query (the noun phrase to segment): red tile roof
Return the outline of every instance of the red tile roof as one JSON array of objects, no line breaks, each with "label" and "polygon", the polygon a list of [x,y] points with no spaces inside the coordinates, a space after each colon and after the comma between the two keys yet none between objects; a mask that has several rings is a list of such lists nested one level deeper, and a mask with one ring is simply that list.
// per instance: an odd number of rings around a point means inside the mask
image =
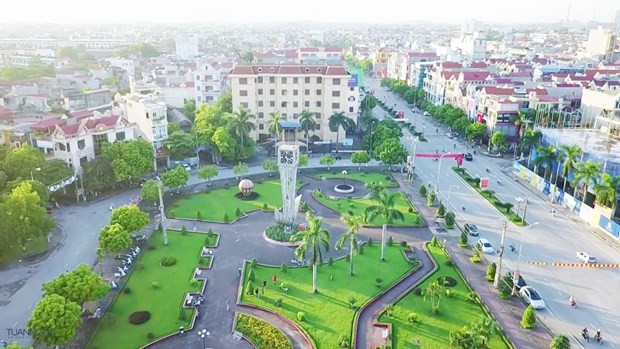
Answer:
[{"label": "red tile roof", "polygon": [[512,79],[504,78],[500,78],[496,79],[496,81],[498,84],[508,84],[512,83]]},{"label": "red tile roof", "polygon": [[459,80],[468,81],[482,81],[488,78],[490,74],[491,73],[485,72],[461,72],[459,75]]},{"label": "red tile roof", "polygon": [[120,116],[113,115],[108,117],[104,117],[97,119],[90,118],[79,123],[73,124],[71,125],[61,126],[62,131],[66,135],[71,135],[76,134],[79,130],[81,125],[84,125],[87,129],[91,130],[95,130],[98,125],[102,125],[106,127],[111,127],[117,124],[118,120],[119,120]]},{"label": "red tile roof", "polygon": [[592,80],[591,77],[590,77],[583,75],[571,75],[569,76],[571,81],[588,81]]},{"label": "red tile roof", "polygon": [[513,88],[509,88],[489,87],[484,87],[483,90],[487,95],[510,95],[514,94],[514,90]]},{"label": "red tile roof", "polygon": [[302,47],[298,49],[300,50],[298,51],[303,52],[319,52],[319,48],[313,47]]},{"label": "red tile roof", "polygon": [[36,123],[31,126],[32,129],[38,131],[45,131],[49,130],[57,125],[62,126],[66,124],[66,120],[64,120],[60,118],[55,118],[53,119],[48,119],[42,120]]},{"label": "red tile roof", "polygon": [[0,106],[0,121],[11,121],[13,118],[13,112],[8,108]]},{"label": "red tile roof", "polygon": [[556,87],[567,88],[573,88],[581,86],[579,85],[581,84],[569,83],[559,83],[555,84]]},{"label": "red tile roof", "polygon": [[532,77],[532,74],[529,72],[513,72],[507,75],[509,77]]},{"label": "red tile roof", "polygon": [[94,115],[94,112],[89,110],[78,110],[80,111],[75,111],[69,114],[71,117],[75,118],[79,118],[90,117]]},{"label": "red tile roof", "polygon": [[597,74],[602,75],[615,75],[620,74],[620,70],[616,69],[587,69],[589,70],[585,70],[585,76],[592,77],[593,77]]},{"label": "red tile roof", "polygon": [[186,87],[190,88],[194,88],[195,86],[195,82],[191,81],[193,82],[187,82],[185,83]]},{"label": "red tile roof", "polygon": [[326,47],[325,49],[324,47],[324,52],[343,52],[343,49],[342,48],[332,47]]},{"label": "red tile roof", "polygon": [[473,62],[471,65],[472,68],[484,68],[488,67],[487,63],[483,62]]},{"label": "red tile roof", "polygon": [[438,57],[436,53],[432,52],[408,52],[407,55],[410,58],[431,58]]},{"label": "red tile roof", "polygon": [[454,78],[458,78],[459,74],[459,72],[447,72],[445,71],[441,73],[441,75],[444,80],[448,80],[454,77]]},{"label": "red tile roof", "polygon": [[559,102],[559,99],[557,97],[549,96],[537,96],[538,100],[542,102]]},{"label": "red tile roof", "polygon": [[445,61],[444,62],[440,62],[439,64],[443,69],[447,69],[462,68],[462,64],[457,62]]},{"label": "red tile roof", "polygon": [[548,93],[547,89],[541,88],[536,88],[532,89],[526,89],[526,91],[528,94],[533,92],[536,93],[537,96],[546,95],[548,95]]}]

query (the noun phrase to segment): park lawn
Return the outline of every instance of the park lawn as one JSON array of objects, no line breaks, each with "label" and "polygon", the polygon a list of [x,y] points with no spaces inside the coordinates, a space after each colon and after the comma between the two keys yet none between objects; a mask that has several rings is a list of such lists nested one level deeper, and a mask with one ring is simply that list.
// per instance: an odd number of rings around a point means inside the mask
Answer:
[{"label": "park lawn", "polygon": [[[454,293],[451,299],[443,295],[440,301],[440,307],[439,314],[431,316],[429,299],[425,300],[423,296],[417,296],[412,293],[406,295],[394,304],[394,317],[388,317],[384,312],[379,318],[379,323],[392,323],[393,331],[394,348],[412,348],[413,340],[419,340],[421,344],[419,348],[433,348],[442,349],[450,347],[449,338],[449,333],[487,316],[480,305],[467,302],[467,296],[470,290],[455,268],[446,265],[448,258],[439,247],[433,247],[427,244],[427,248],[436,262],[439,268],[420,285],[420,289],[425,290],[430,283],[441,277],[449,276],[457,280],[456,287],[450,288]],[[488,348],[511,348],[497,335],[492,337],[488,344]],[[407,322],[408,315],[413,312],[417,314],[418,322],[414,324]]]},{"label": "park lawn", "polygon": [[398,183],[394,180],[391,174],[387,173],[373,172],[369,173],[357,172],[349,172],[345,175],[342,174],[340,170],[335,172],[323,172],[312,174],[312,178],[319,180],[322,176],[329,179],[332,178],[339,178],[356,180],[366,183],[364,184],[377,183],[381,182],[387,187],[399,187]]},{"label": "park lawn", "polygon": [[[140,255],[124,287],[132,290],[128,295],[121,291],[102,320],[89,345],[91,349],[98,348],[133,349],[138,348],[152,341],[147,338],[147,333],[152,332],[156,339],[178,330],[180,326],[188,327],[193,310],[187,309],[187,321],[178,320],[179,310],[187,291],[199,291],[200,285],[192,288],[190,281],[193,273],[198,264],[198,255],[204,243],[205,238],[204,234],[189,233],[185,235],[168,229],[169,246],[163,246],[162,234],[157,232]],[[140,325],[129,324],[128,318],[134,311],[151,311],[151,319],[145,323]],[[160,258],[172,256],[177,258],[177,264],[167,267],[160,266]],[[152,289],[152,282],[158,282],[161,289]],[[144,265],[144,269],[140,271],[140,265]],[[155,250],[150,250],[151,246],[155,246]]]},{"label": "park lawn", "polygon": [[[260,287],[266,280],[268,285],[264,294],[257,298],[246,293],[250,263],[246,264],[242,302],[256,305],[280,313],[299,324],[314,340],[318,349],[339,348],[338,340],[341,335],[351,336],[355,311],[351,309],[348,300],[354,296],[357,300],[356,306],[362,305],[408,272],[412,268],[405,259],[400,246],[386,247],[386,262],[380,262],[380,246],[376,243],[371,247],[365,246],[363,255],[355,255],[354,260],[355,276],[348,276],[349,264],[344,258],[334,261],[332,268],[325,264],[318,268],[317,282],[319,293],[312,294],[312,272],[310,267],[291,268],[285,273],[281,272],[280,267],[257,265],[254,270],[255,276],[254,287]],[[305,312],[305,321],[297,321],[297,312]],[[383,278],[382,287],[378,288],[375,284],[376,277]],[[282,307],[276,307],[273,302],[280,297],[283,301]],[[285,294],[279,287],[284,282],[289,291]],[[277,275],[276,287],[272,280],[273,274]]]},{"label": "park lawn", "polygon": [[[351,211],[356,215],[361,215],[365,212],[366,208],[377,204],[369,199],[363,198],[341,199],[332,200],[327,196],[313,191],[313,197],[322,204],[335,211],[341,213]],[[401,195],[396,202],[395,208],[402,212],[404,216],[404,220],[394,220],[389,226],[423,226],[425,225],[417,210],[404,195]],[[376,217],[368,226],[382,226],[384,219],[381,217]],[[412,208],[413,212],[408,211]]]},{"label": "park lawn", "polygon": [[48,247],[48,242],[47,236],[36,238],[26,243],[24,248],[18,245],[13,246],[4,251],[0,255],[0,264],[2,264],[20,260],[35,256],[46,251]]},{"label": "park lawn", "polygon": [[[237,208],[243,213],[263,209],[263,205],[267,204],[267,210],[274,210],[282,205],[281,188],[279,180],[270,180],[259,183],[255,183],[254,191],[260,195],[256,200],[250,201],[244,201],[236,198],[234,195],[240,192],[236,185],[228,188],[222,188],[185,197],[175,202],[167,211],[167,217],[173,218],[197,219],[197,212],[200,211],[202,220],[218,222],[224,222],[224,216],[228,215],[228,221],[232,222],[238,218],[236,214]],[[298,187],[302,186],[300,181]]]}]

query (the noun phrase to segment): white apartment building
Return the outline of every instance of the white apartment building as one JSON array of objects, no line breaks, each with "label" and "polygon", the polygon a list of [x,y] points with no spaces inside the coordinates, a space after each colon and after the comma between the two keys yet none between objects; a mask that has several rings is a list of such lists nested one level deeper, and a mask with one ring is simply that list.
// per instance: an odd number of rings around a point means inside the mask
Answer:
[{"label": "white apartment building", "polygon": [[213,104],[219,99],[222,94],[226,93],[229,89],[229,84],[228,75],[232,70],[233,64],[229,63],[219,63],[207,58],[199,60],[196,64],[195,79],[195,90],[196,106],[198,107],[203,104]]},{"label": "white apartment building", "polygon": [[[48,138],[53,147],[53,158],[59,159],[65,161],[68,165],[74,169],[75,173],[81,173],[83,165],[87,162],[92,160],[101,153],[102,144],[126,140],[132,140],[136,138],[135,131],[135,124],[130,123],[122,117],[117,115],[107,115],[96,113],[97,115],[87,118],[82,119],[76,123],[62,126],[58,125]],[[37,140],[37,145],[42,146],[42,140]]]},{"label": "white apartment building", "polygon": [[180,35],[175,38],[176,56],[177,60],[181,61],[194,60],[199,54],[199,39],[195,36],[184,35]]},{"label": "white apartment building", "polygon": [[315,47],[302,47],[297,50],[297,63],[302,64],[339,64],[343,61],[344,57],[343,48],[335,48],[323,47],[319,48]]},{"label": "white apartment building", "polygon": [[135,76],[135,65],[134,60],[130,59],[122,58],[108,58],[105,60],[109,63],[111,67],[115,67],[120,68],[126,71],[128,76]]},{"label": "white apartment building", "polygon": [[131,94],[126,96],[124,107],[124,111],[129,122],[136,124],[138,136],[152,143],[156,149],[160,149],[168,138],[168,134],[167,129],[168,125],[167,116],[167,107],[165,102],[152,94],[147,95],[135,94]]},{"label": "white apartment building", "polygon": [[[359,90],[356,78],[349,75],[343,66],[281,65],[238,65],[231,74],[233,107],[233,112],[243,108],[255,115],[256,129],[252,132],[252,136],[259,141],[269,138],[268,124],[271,113],[278,112],[289,120],[298,120],[302,111],[307,110],[315,114],[316,128],[309,136],[316,136],[323,141],[336,141],[336,133],[330,131],[328,124],[330,116],[336,112],[343,112],[357,123],[357,119],[359,107]],[[342,141],[345,137],[345,130],[339,129],[338,139]]]},{"label": "white apartment building", "polygon": [[611,57],[613,54],[616,37],[615,31],[608,29],[604,28],[600,26],[596,29],[590,30],[587,42],[586,43],[586,52],[590,54],[603,56],[603,59],[607,60],[611,60]]},{"label": "white apartment building", "polygon": [[613,120],[620,125],[620,91],[616,90],[605,90],[590,88],[584,88],[583,90],[581,102],[581,114],[583,118],[582,123],[587,124],[593,124],[597,117],[602,116]]}]

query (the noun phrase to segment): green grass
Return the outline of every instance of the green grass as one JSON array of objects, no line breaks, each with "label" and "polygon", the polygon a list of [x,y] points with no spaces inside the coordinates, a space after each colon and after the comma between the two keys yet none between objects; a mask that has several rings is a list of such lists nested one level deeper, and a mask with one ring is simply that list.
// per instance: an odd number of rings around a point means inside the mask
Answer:
[{"label": "green grass", "polygon": [[37,255],[46,251],[48,247],[48,242],[47,237],[40,237],[26,243],[24,249],[20,246],[13,246],[3,251],[0,255],[0,264],[8,263],[11,262],[31,257]]},{"label": "green grass", "polygon": [[329,179],[332,178],[339,178],[357,180],[367,184],[373,183],[377,183],[381,182],[387,187],[399,187],[398,183],[394,180],[391,174],[387,173],[373,172],[369,173],[357,172],[350,172],[345,175],[342,174],[340,170],[335,172],[324,172],[313,174],[312,178],[319,180],[322,176]]},{"label": "green grass", "polygon": [[[364,198],[342,199],[333,200],[323,194],[319,194],[317,191],[313,191],[313,197],[324,205],[337,212],[344,213],[351,211],[356,215],[362,215],[368,206],[369,207],[375,205],[376,203],[369,199]],[[404,216],[404,221],[394,220],[389,226],[423,226],[425,225],[417,210],[404,195],[401,195],[396,202],[395,208],[402,212]],[[384,219],[381,217],[376,217],[368,226],[382,226]],[[410,207],[414,212],[409,212]]]},{"label": "green grass", "polygon": [[[162,234],[158,233],[149,241],[149,246],[155,246],[155,251],[145,247],[139,258],[135,263],[134,269],[129,276],[125,287],[131,289],[130,294],[125,294],[122,290],[102,320],[100,326],[89,344],[89,348],[136,349],[152,341],[147,338],[147,333],[151,332],[158,338],[178,330],[180,326],[188,327],[190,316],[194,310],[187,310],[188,320],[182,321],[178,319],[180,308],[185,296],[186,292],[199,290],[200,285],[192,288],[189,282],[198,263],[198,256],[204,242],[204,235],[191,233],[185,235],[168,230],[169,246],[163,246]],[[151,317],[149,321],[140,325],[129,324],[128,318],[134,311],[151,311]],[[160,259],[167,256],[173,256],[177,258],[177,264],[167,267],[160,266]],[[159,289],[152,289],[151,282],[157,282],[161,285]],[[145,266],[141,271],[140,265]]]},{"label": "green grass", "polygon": [[[389,317],[384,313],[379,317],[379,322],[392,324],[393,332],[394,348],[409,348],[442,349],[450,347],[449,338],[449,332],[460,328],[487,316],[481,306],[467,301],[467,296],[470,290],[460,275],[454,268],[446,265],[448,258],[439,247],[433,247],[428,244],[427,248],[438,265],[438,270],[425,280],[419,287],[423,290],[432,282],[441,277],[449,276],[457,280],[457,285],[450,289],[455,294],[450,298],[444,294],[441,299],[439,314],[431,316],[429,299],[425,300],[423,296],[419,296],[409,293],[394,304],[394,317]],[[510,348],[499,336],[493,336],[488,344],[489,348]],[[413,312],[417,314],[418,322],[414,324],[408,323],[408,315]],[[420,340],[421,346],[412,346],[413,340]]]},{"label": "green grass", "polygon": [[[319,294],[312,294],[312,272],[310,268],[289,268],[287,273],[282,273],[279,267],[270,267],[259,265],[255,268],[255,286],[261,286],[264,279],[268,284],[265,294],[258,298],[246,294],[245,289],[242,298],[242,302],[256,305],[282,314],[299,324],[311,337],[319,349],[338,348],[338,339],[343,333],[350,337],[355,311],[351,309],[348,301],[350,297],[355,297],[359,307],[409,271],[411,267],[403,257],[400,246],[386,247],[386,262],[380,262],[380,246],[376,244],[371,247],[365,247],[363,255],[355,255],[354,260],[355,276],[348,276],[349,263],[342,259],[334,262],[332,268],[325,265],[319,267],[317,282]],[[299,322],[296,317],[298,312],[305,312],[305,321]],[[283,299],[283,307],[277,307],[273,304],[278,297]],[[383,279],[382,288],[377,288],[374,281],[378,277]],[[289,291],[285,294],[279,287],[283,281]],[[243,286],[246,287],[249,266],[248,262]],[[274,274],[278,275],[277,286],[271,281]]]},{"label": "green grass", "polygon": [[182,198],[173,204],[167,211],[167,217],[173,218],[197,219],[197,212],[200,211],[202,220],[220,222],[224,222],[224,216],[227,215],[230,222],[239,218],[236,213],[238,207],[242,213],[245,213],[263,208],[263,204],[267,204],[267,210],[274,210],[282,205],[280,184],[279,180],[271,180],[255,184],[254,191],[260,195],[255,201],[244,201],[236,198],[235,196],[239,191],[236,185],[227,189],[223,188],[196,194]]}]

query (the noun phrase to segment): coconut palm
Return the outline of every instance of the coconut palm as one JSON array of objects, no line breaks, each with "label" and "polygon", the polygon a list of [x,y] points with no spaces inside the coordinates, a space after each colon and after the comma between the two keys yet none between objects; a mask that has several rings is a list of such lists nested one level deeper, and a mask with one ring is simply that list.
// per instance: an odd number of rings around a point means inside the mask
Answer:
[{"label": "coconut palm", "polygon": [[350,249],[349,253],[350,259],[350,267],[349,273],[351,276],[354,274],[353,269],[353,264],[354,252],[357,252],[358,248],[358,245],[356,236],[363,223],[363,217],[358,215],[354,215],[347,213],[341,214],[340,220],[347,226],[348,230],[343,234],[339,238],[335,246],[336,250],[340,250],[343,246],[347,239],[350,243]]},{"label": "coconut palm", "polygon": [[[424,299],[429,298],[431,305],[431,311],[439,308],[440,301],[444,291],[444,288],[436,279],[435,281],[431,282],[424,292]],[[435,302],[436,299],[436,304]]]},{"label": "coconut palm", "polygon": [[488,341],[490,337],[499,333],[500,329],[496,321],[495,321],[489,317],[484,317],[471,325],[471,330],[475,337],[482,340],[481,346],[484,347]]},{"label": "coconut palm", "polygon": [[581,155],[583,154],[583,150],[579,146],[575,145],[561,145],[560,148],[563,152],[565,154],[565,158],[562,169],[562,175],[564,179],[563,189],[564,193],[566,189],[566,185],[568,181],[568,176],[575,168]]},{"label": "coconut palm", "polygon": [[620,190],[620,176],[613,177],[605,172],[601,178],[600,183],[595,185],[594,189],[596,196],[596,202],[601,205],[605,206],[612,209],[612,212],[616,213],[615,212],[617,205],[617,195]]},{"label": "coconut palm", "polygon": [[322,262],[322,250],[329,252],[330,235],[328,231],[322,228],[323,218],[314,216],[311,212],[307,212],[306,216],[307,226],[306,230],[298,232],[291,237],[291,242],[297,242],[301,241],[301,245],[296,248],[295,253],[296,257],[301,260],[304,260],[308,250],[311,250],[312,254],[310,261],[313,272],[313,292],[318,293],[317,280],[317,268]]},{"label": "coconut palm", "polygon": [[355,126],[355,122],[350,118],[346,116],[344,112],[334,112],[329,119],[329,127],[332,132],[336,132],[336,152],[338,152],[339,142],[339,136],[338,132],[341,127],[346,131],[351,128]]},{"label": "coconut palm", "polygon": [[303,130],[305,134],[306,142],[307,147],[309,147],[309,132],[315,129],[316,125],[316,123],[314,119],[315,114],[311,112],[308,110],[304,109],[301,113],[300,120],[300,126],[302,130]]},{"label": "coconut palm", "polygon": [[519,140],[518,147],[519,151],[523,153],[528,152],[528,162],[527,166],[530,167],[531,155],[531,149],[535,148],[539,146],[542,138],[542,133],[537,130],[528,129],[524,133]]},{"label": "coconut palm", "polygon": [[286,120],[286,117],[284,117],[277,111],[270,113],[270,119],[268,125],[269,132],[273,134],[275,136],[276,142],[282,130],[282,128],[279,122]]},{"label": "coconut palm", "polygon": [[367,184],[368,194],[368,198],[371,200],[375,201],[379,199],[382,194],[385,190],[385,185],[381,182],[375,183],[377,182],[372,182]]},{"label": "coconut palm", "polygon": [[556,161],[557,155],[556,148],[553,146],[546,147],[538,146],[537,151],[537,156],[534,162],[535,167],[534,172],[537,172],[540,166],[543,166],[545,170],[544,169],[543,179],[546,179],[547,172],[552,168],[552,164]]},{"label": "coconut palm", "polygon": [[589,185],[592,181],[595,186],[598,182],[598,176],[601,170],[599,165],[601,164],[592,162],[592,160],[588,160],[586,163],[578,163],[574,178],[573,186],[583,181],[583,195],[582,200],[585,204],[585,201]]},{"label": "coconut palm", "polygon": [[384,190],[373,199],[377,204],[366,208],[365,213],[366,221],[369,222],[373,221],[377,217],[382,217],[384,221],[383,221],[381,241],[381,261],[385,260],[384,253],[386,241],[385,237],[386,233],[387,225],[392,223],[395,220],[404,220],[404,216],[402,212],[394,208],[397,200],[401,194],[400,192],[391,192]]},{"label": "coconut palm", "polygon": [[229,119],[228,128],[239,138],[241,147],[245,146],[245,139],[249,137],[250,132],[255,129],[255,124],[251,120],[256,117],[248,111],[242,108],[240,108],[237,112],[233,113],[231,118]]}]

